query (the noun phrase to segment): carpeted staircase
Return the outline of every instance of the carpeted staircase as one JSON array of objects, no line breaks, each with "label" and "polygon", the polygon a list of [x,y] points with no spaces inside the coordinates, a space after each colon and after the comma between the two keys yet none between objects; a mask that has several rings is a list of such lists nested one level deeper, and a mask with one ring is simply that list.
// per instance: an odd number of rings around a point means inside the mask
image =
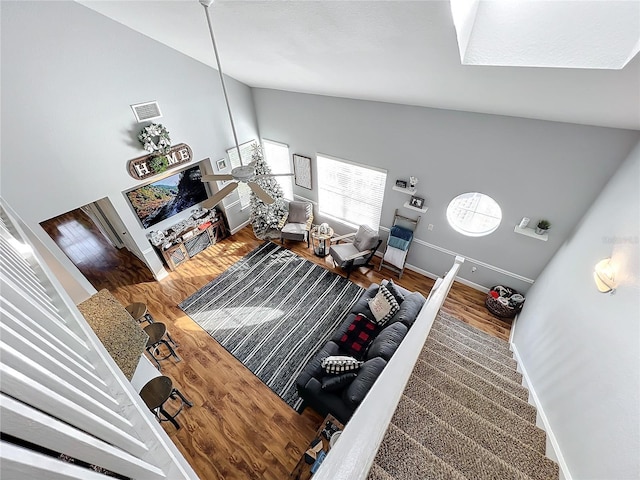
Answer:
[{"label": "carpeted staircase", "polygon": [[527,402],[529,392],[521,385],[522,377],[516,370],[516,363],[511,354],[508,343],[474,328],[447,314],[441,312],[436,319],[381,445],[369,475],[369,480],[444,479],[522,479],[549,480],[558,478],[558,465],[545,456],[546,440],[544,431],[536,427],[536,408]]}]

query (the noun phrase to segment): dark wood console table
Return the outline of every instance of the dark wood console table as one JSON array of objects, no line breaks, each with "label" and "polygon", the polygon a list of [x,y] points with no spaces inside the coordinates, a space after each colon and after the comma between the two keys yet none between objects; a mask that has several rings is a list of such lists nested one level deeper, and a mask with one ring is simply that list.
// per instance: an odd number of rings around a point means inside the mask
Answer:
[{"label": "dark wood console table", "polygon": [[227,232],[225,226],[223,217],[219,217],[216,221],[211,223],[212,224],[203,230],[198,227],[194,227],[181,233],[179,241],[174,241],[166,248],[163,246],[156,247],[160,252],[169,269],[173,271],[178,266],[210,246],[227,236]]}]

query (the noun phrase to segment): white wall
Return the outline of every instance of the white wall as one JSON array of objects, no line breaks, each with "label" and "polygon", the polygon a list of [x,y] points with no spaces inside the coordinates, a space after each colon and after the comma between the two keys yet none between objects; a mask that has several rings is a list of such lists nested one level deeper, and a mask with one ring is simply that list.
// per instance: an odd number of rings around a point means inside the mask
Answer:
[{"label": "white wall", "polygon": [[[40,222],[105,197],[109,198],[154,273],[161,271],[162,263],[146,238],[145,233],[122,192],[142,183],[128,176],[127,161],[145,154],[136,137],[144,124],[137,124],[129,105],[157,99],[164,115],[158,122],[166,126],[174,144],[185,143],[191,145],[195,163],[209,157],[213,161],[225,156],[233,141],[217,71],[121,25],[75,2],[22,2],[2,1],[1,5],[2,165],[1,194],[67,268],[80,275],[40,227]],[[230,79],[228,88],[241,142],[258,136],[251,92],[245,85]],[[232,208],[228,215],[232,229],[246,220],[247,214]],[[204,16],[202,28],[207,28]]]},{"label": "white wall", "polygon": [[[640,186],[640,142],[539,277],[535,285],[530,289],[524,309],[518,319],[514,339],[516,346],[573,478],[578,479],[640,479]],[[599,293],[593,280],[593,272],[596,262],[610,256],[617,271],[619,286],[615,295]]]},{"label": "white wall", "polygon": [[[488,288],[500,282],[525,291],[531,284],[518,278],[535,279],[548,261],[565,240],[604,185],[640,137],[638,132],[542,121],[310,95],[263,89],[253,89],[260,133],[263,137],[289,144],[291,152],[312,157],[313,181],[316,188],[315,156],[318,152],[386,169],[388,174],[382,219],[382,226],[390,226],[395,207],[406,215],[419,215],[402,207],[408,197],[391,189],[396,179],[408,179],[411,174],[419,178],[418,195],[426,198],[427,213],[423,214],[416,237],[430,245],[414,243],[407,262],[441,277],[453,262],[452,254],[443,252],[439,248],[468,258],[460,272],[461,277]],[[457,194],[477,190],[493,197],[502,206],[503,220],[497,231],[487,237],[473,238],[462,236],[448,225],[445,215],[447,205]],[[547,217],[553,224],[547,243],[517,234],[512,231],[524,215],[534,220]],[[295,193],[317,200],[317,192],[295,186]],[[513,273],[516,277],[503,274],[473,260]],[[427,230],[429,223],[434,225],[433,231]]]}]

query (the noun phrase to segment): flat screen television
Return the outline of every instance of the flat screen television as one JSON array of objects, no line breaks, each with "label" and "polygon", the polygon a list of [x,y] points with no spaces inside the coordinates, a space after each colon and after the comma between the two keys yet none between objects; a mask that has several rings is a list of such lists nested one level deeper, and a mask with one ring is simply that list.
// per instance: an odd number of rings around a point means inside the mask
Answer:
[{"label": "flat screen television", "polygon": [[209,198],[205,186],[201,179],[202,174],[199,166],[193,166],[177,172],[160,180],[129,190],[125,194],[144,228],[148,228],[181,212]]}]

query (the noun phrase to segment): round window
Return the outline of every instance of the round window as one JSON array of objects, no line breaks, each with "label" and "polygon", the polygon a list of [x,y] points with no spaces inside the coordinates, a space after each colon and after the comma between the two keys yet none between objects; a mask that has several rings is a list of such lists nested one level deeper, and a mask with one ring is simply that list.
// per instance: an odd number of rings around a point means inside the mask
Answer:
[{"label": "round window", "polygon": [[502,218],[502,213],[500,207],[495,200],[488,196],[477,192],[471,192],[462,194],[454,198],[450,203],[447,209],[447,219],[450,225],[458,232],[467,236],[482,236],[490,234],[498,228]]}]

